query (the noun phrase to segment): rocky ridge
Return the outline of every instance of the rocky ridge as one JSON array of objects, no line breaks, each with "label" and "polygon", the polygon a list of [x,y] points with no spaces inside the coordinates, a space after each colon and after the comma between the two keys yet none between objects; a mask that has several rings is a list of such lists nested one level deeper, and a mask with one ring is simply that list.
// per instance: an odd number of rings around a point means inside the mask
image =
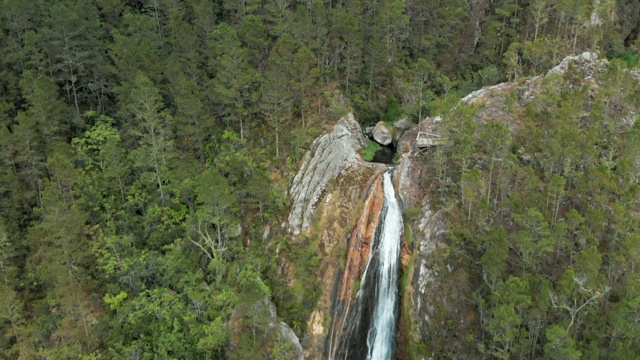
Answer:
[{"label": "rocky ridge", "polygon": [[[579,55],[566,57],[557,65],[544,74],[515,82],[507,82],[482,88],[469,94],[461,100],[461,103],[475,104],[479,111],[475,118],[480,123],[494,120],[504,122],[513,131],[517,131],[520,123],[518,118],[513,115],[521,111],[540,94],[546,81],[556,76],[562,76],[572,69],[579,78],[577,83],[564,84],[559,81],[557,89],[558,93],[563,86],[589,85],[589,98],[593,96],[599,89],[598,78],[609,69],[610,63],[605,59],[599,59],[596,53],[585,52]],[[620,112],[622,123],[630,125],[634,122],[638,114],[635,109],[627,108]],[[633,78],[640,81],[640,70],[634,70],[630,72]],[[621,93],[625,94],[623,88]],[[432,120],[428,118],[426,122]]]},{"label": "rocky ridge", "polygon": [[289,192],[292,203],[292,207],[288,220],[289,232],[296,236],[308,229],[318,203],[325,193],[330,181],[351,168],[363,168],[372,167],[372,165],[363,161],[358,153],[366,142],[359,125],[352,113],[346,116],[340,119],[331,132],[320,137],[313,142],[310,150],[305,156],[302,166],[293,180]]}]

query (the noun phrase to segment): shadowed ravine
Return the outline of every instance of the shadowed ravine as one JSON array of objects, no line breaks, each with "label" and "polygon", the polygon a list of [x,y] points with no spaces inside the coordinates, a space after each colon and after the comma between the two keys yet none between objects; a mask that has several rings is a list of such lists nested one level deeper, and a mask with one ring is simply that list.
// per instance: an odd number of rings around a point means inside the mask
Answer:
[{"label": "shadowed ravine", "polygon": [[360,281],[360,285],[353,304],[346,306],[346,315],[341,324],[337,326],[336,332],[335,343],[330,350],[330,359],[393,359],[398,309],[398,277],[400,257],[400,245],[403,228],[402,216],[400,206],[397,200],[391,177],[391,170],[384,172],[382,184],[384,195],[384,204],[379,214],[380,218],[371,246],[368,259]]}]

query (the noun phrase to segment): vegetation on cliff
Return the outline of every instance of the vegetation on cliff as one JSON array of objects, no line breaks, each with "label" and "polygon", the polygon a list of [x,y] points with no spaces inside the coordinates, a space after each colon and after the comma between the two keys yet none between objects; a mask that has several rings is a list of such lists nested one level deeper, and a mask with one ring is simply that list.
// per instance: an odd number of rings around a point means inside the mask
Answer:
[{"label": "vegetation on cliff", "polygon": [[[444,296],[435,296],[435,326],[423,340],[428,352],[433,351],[441,357],[455,357],[457,353],[475,357],[572,359],[587,358],[627,359],[640,352],[640,339],[636,314],[640,294],[637,290],[640,243],[638,236],[638,178],[640,166],[640,123],[637,118],[640,107],[640,83],[626,68],[626,62],[601,63],[589,79],[580,65],[570,64],[563,74],[554,73],[496,96],[513,97],[507,112],[511,119],[481,117],[489,113],[480,99],[474,103],[461,103],[440,123],[452,144],[435,151],[430,167],[435,177],[432,198],[447,214],[447,238],[434,253],[434,268]],[[534,95],[523,93],[530,88]]]}]

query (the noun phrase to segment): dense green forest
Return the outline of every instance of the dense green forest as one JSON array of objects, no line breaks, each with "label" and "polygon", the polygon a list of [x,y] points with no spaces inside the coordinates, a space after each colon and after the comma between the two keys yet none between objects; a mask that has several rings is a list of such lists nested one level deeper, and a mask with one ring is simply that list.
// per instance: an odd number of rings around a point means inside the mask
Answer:
[{"label": "dense green forest", "polygon": [[[637,64],[640,5],[634,0],[464,0],[382,1],[80,0],[0,0],[0,320],[0,359],[141,359],[282,358],[282,349],[260,329],[261,314],[254,314],[232,352],[227,347],[233,334],[228,324],[233,310],[267,294],[276,303],[279,315],[302,337],[314,298],[313,280],[291,289],[279,275],[282,252],[290,252],[299,278],[314,279],[314,248],[292,247],[280,225],[288,209],[286,188],[311,140],[351,107],[364,122],[376,122],[397,105],[412,119],[422,118],[477,87],[543,72],[568,54],[590,49]],[[620,140],[614,125],[593,120],[595,127],[569,115],[583,94],[578,90],[547,99],[552,116],[574,122],[546,122],[538,109],[527,111],[524,135],[507,143],[482,142],[481,137],[451,151],[457,164],[448,176],[471,186],[461,206],[460,226],[451,238],[463,239],[473,232],[483,236],[463,244],[456,256],[482,256],[480,263],[469,264],[468,271],[482,270],[487,274],[478,295],[484,313],[485,352],[506,359],[514,348],[526,354],[534,335],[520,329],[541,326],[542,306],[553,307],[556,325],[547,329],[548,345],[572,359],[579,356],[572,339],[588,342],[595,353],[603,346],[624,358],[638,348],[638,321],[630,313],[640,300],[634,254],[638,243],[635,237],[636,174],[629,171],[637,155],[637,133]],[[601,154],[590,154],[593,161],[579,162],[574,153],[596,151],[577,139],[572,152],[553,159],[534,158],[530,166],[522,169],[507,155],[513,147],[523,146],[532,154],[541,154],[545,130],[585,140],[596,134],[607,134],[601,146],[613,154],[604,162]],[[482,173],[495,169],[495,182],[518,178],[523,194],[496,187],[482,202]],[[505,262],[513,236],[524,239],[543,234],[546,242],[511,246],[517,260]],[[604,294],[616,299],[592,308],[581,306]],[[537,294],[553,285],[557,298],[534,301]],[[560,253],[573,255],[551,265],[544,260]],[[592,119],[609,117],[604,107],[592,110]],[[561,234],[572,242],[544,245]],[[586,320],[603,327],[585,329]],[[505,158],[497,166],[491,156]]]}]

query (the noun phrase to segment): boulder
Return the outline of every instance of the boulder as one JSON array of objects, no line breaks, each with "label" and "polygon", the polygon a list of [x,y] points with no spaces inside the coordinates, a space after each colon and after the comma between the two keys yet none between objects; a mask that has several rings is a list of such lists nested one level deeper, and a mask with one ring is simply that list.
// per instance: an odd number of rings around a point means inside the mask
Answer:
[{"label": "boulder", "polygon": [[392,142],[393,138],[393,134],[391,132],[381,120],[375,126],[372,133],[373,139],[377,142],[382,145],[388,145]]},{"label": "boulder", "polygon": [[372,137],[373,132],[374,128],[374,126],[368,126],[370,127],[366,127],[364,132],[367,136]]}]

